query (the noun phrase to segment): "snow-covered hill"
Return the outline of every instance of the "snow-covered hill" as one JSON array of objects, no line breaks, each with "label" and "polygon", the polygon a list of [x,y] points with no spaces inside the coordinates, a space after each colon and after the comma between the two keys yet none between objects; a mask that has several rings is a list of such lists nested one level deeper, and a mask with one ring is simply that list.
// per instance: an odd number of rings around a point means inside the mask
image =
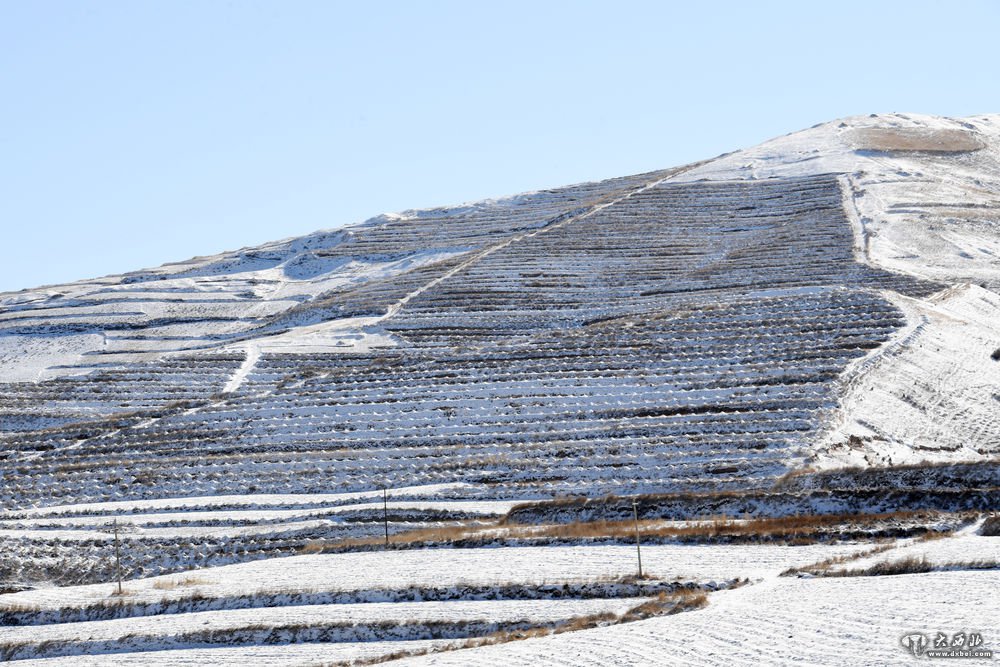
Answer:
[{"label": "snow-covered hill", "polygon": [[[360,224],[123,275],[0,295],[0,588],[111,581],[116,520],[126,578],[172,575],[193,568],[246,567],[248,592],[281,561],[312,543],[497,519],[519,501],[671,493],[643,506],[662,520],[707,515],[722,506],[778,516],[802,509],[996,509],[1000,426],[1000,115],[960,119],[894,114],[845,118],[698,164],[453,207],[382,215]],[[407,640],[431,640],[564,622],[569,616],[615,613],[643,592],[631,588],[593,604],[516,604],[494,611],[433,609],[398,628],[403,607],[347,631],[348,609],[303,610],[301,642],[377,640],[382,649],[337,653],[356,659],[395,652]],[[110,651],[129,626],[94,627],[89,640],[69,627],[11,634],[1,649],[19,657]],[[205,660],[204,654],[175,655],[176,646],[208,642],[192,614],[183,630],[152,621],[130,651],[159,650],[164,661]],[[198,610],[213,627],[257,648],[273,615],[226,616],[243,602]],[[43,604],[10,616],[44,624],[47,601],[31,591],[0,596],[0,610]],[[85,587],[70,589],[56,606],[86,607]],[[191,585],[144,579],[143,594]],[[829,596],[854,599],[856,588],[830,585]],[[42,650],[48,635],[79,647]],[[700,586],[722,574],[685,571]],[[799,595],[800,581],[775,587],[780,595]],[[406,581],[394,583],[387,602],[403,598]],[[818,561],[802,551],[784,566]],[[722,599],[751,601],[757,596],[730,591]],[[319,653],[304,651],[302,661],[322,661]],[[733,578],[760,572],[726,568]],[[316,592],[307,605],[330,603]]]}]

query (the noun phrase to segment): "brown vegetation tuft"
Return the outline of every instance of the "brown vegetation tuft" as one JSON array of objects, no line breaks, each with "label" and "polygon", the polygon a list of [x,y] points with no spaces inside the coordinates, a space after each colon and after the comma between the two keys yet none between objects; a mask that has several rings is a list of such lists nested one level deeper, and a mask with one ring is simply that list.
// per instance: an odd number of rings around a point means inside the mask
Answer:
[{"label": "brown vegetation tuft", "polygon": [[893,561],[881,561],[865,568],[838,570],[828,570],[824,576],[839,577],[866,576],[880,576],[931,572],[935,567],[924,557],[916,557],[912,556]]},{"label": "brown vegetation tuft", "polygon": [[885,127],[858,128],[853,132],[852,141],[856,149],[892,152],[920,152],[943,153],[970,152],[983,149],[985,145],[977,135],[969,130],[953,129],[891,128]]},{"label": "brown vegetation tuft", "polygon": [[897,546],[894,541],[888,540],[882,544],[867,550],[851,554],[846,554],[839,556],[829,558],[810,565],[799,567],[794,567],[781,572],[780,576],[796,576],[801,574],[820,575],[828,571],[831,567],[851,561],[879,554],[895,548]]},{"label": "brown vegetation tuft", "polygon": [[159,590],[172,590],[180,587],[201,585],[211,583],[207,580],[195,575],[188,575],[180,579],[166,579],[157,581],[153,584],[153,588]]},{"label": "brown vegetation tuft", "polygon": [[828,577],[852,577],[885,576],[925,573],[935,571],[968,570],[985,570],[1000,569],[1000,561],[988,559],[980,559],[965,561],[954,561],[935,563],[927,560],[926,556],[909,556],[904,558],[891,561],[880,561],[867,567],[850,569],[832,569],[828,568],[813,573],[819,576]]}]

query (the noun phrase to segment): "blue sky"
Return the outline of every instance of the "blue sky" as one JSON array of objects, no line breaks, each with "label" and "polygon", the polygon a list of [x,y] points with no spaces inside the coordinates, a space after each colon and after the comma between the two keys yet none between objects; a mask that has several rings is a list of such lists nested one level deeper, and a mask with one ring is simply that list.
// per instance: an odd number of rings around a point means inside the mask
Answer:
[{"label": "blue sky", "polygon": [[1000,62],[996,48],[1000,3],[985,0],[960,2],[495,2],[74,2],[2,0],[0,6],[0,291],[116,273],[360,221],[380,212],[447,204],[657,169],[711,156],[838,117],[860,113],[906,111],[952,115],[1000,112]]}]

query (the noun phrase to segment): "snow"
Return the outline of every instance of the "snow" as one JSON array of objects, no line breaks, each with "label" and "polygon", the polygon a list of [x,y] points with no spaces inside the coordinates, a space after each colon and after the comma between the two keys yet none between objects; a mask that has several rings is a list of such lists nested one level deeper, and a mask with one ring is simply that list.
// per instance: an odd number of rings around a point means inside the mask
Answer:
[{"label": "snow", "polygon": [[[410,253],[400,258],[318,258],[313,253],[292,254],[282,261],[254,259],[282,246],[282,241],[255,249],[238,259],[226,259],[226,255],[190,261],[201,268],[171,273],[184,265],[169,265],[144,272],[159,278],[136,285],[125,279],[116,283],[111,279],[84,281],[52,289],[0,296],[0,322],[17,327],[71,325],[95,330],[87,333],[60,332],[58,336],[0,335],[0,373],[6,381],[36,381],[89,372],[100,353],[115,353],[114,363],[148,360],[172,353],[218,346],[212,340],[245,333],[255,320],[278,315],[302,303],[336,289],[381,280],[469,252],[468,247],[438,248]],[[352,322],[332,322],[277,338],[271,343],[288,351],[303,348],[345,352],[395,344],[388,335],[351,329]],[[234,392],[256,361],[256,352],[269,350],[266,343],[257,348],[250,342],[247,362],[223,389]],[[113,321],[146,326],[140,338],[115,330],[100,331]],[[340,342],[316,335],[327,328],[348,333]],[[309,237],[289,242],[292,251],[309,245]],[[44,313],[45,319],[32,318],[34,313]],[[302,337],[298,347],[289,343]]]},{"label": "snow", "polygon": [[32,382],[40,380],[49,375],[48,369],[59,366],[71,367],[83,360],[86,353],[100,348],[104,345],[105,337],[100,334],[75,334],[52,338],[27,335],[12,335],[0,337],[0,377],[9,382]]},{"label": "snow", "polygon": [[468,622],[473,621],[507,623],[525,620],[540,624],[606,612],[620,614],[641,603],[642,598],[584,600],[532,600],[468,601],[301,605],[187,613],[96,621],[54,624],[0,629],[0,643],[85,642],[120,642],[133,635],[148,636],[148,640],[132,640],[126,643],[131,648],[148,649],[168,645],[169,638],[191,633],[232,631],[256,626],[285,627],[298,625],[317,626],[336,624],[361,625],[389,622],[407,623]]},{"label": "snow", "polygon": [[[208,554],[208,538],[233,547],[262,543],[254,556],[296,552],[294,539],[265,552],[268,541],[370,528],[351,513],[379,514],[382,491],[326,493],[390,482],[390,510],[499,516],[522,498],[603,488],[628,492],[705,479],[707,466],[774,475],[805,459],[813,469],[995,459],[1000,450],[1000,363],[989,358],[1000,342],[1000,115],[958,119],[891,113],[830,122],[686,169],[455,207],[381,215],[363,224],[129,274],[0,296],[0,379],[28,384],[87,372],[106,364],[123,378],[12,389],[3,433],[88,421],[80,430],[11,438],[6,507],[0,510],[0,541],[14,544],[3,567],[30,573],[74,550],[79,565],[101,564],[95,541],[110,541],[109,523],[117,518],[128,543],[191,565]],[[289,556],[127,581],[125,596],[111,598],[112,584],[40,588],[0,595],[0,609],[65,610],[117,602],[157,605],[201,595],[224,609],[0,629],[0,641],[67,642],[71,652],[120,643],[115,665],[298,664],[381,655],[436,642],[363,642],[177,649],[178,633],[384,621],[554,620],[633,605],[629,599],[308,604],[244,609],[225,608],[231,599],[331,592],[582,582],[633,574],[636,550],[627,545],[407,550]],[[703,582],[750,578],[749,586],[711,594],[708,609],[629,624],[415,659],[414,664],[888,664],[908,661],[898,639],[904,632],[989,631],[986,647],[1000,648],[996,633],[998,572],[959,571],[862,579],[778,578],[781,570],[865,551],[871,544],[808,545],[645,545],[644,568],[656,577]],[[700,302],[669,315],[676,324],[642,331],[639,318],[568,348],[578,330],[532,337],[529,364],[509,353],[521,320],[559,327],[574,289],[614,301],[621,292],[589,290],[622,267],[701,289],[719,267],[738,276],[740,308]],[[966,531],[937,541],[901,541],[888,552],[843,564],[849,569],[914,556],[939,564],[1000,557],[1000,540]],[[684,224],[657,226],[659,245],[677,244],[680,264],[688,247],[698,266],[676,274],[627,254],[586,264],[600,244],[626,246],[652,212],[692,217]],[[833,363],[809,360],[758,373],[750,351],[788,342],[798,321],[835,334],[816,357],[831,357],[857,340],[880,346]],[[770,233],[826,266],[880,269],[935,282],[940,286],[905,294],[907,280],[848,287],[803,279]],[[608,345],[609,335],[641,350],[650,336],[659,344],[647,369],[591,354],[588,345]],[[759,229],[758,213],[735,214],[718,249],[697,246],[709,218],[759,206],[781,225]],[[689,341],[686,318],[702,330],[720,329],[740,353],[717,359]],[[638,435],[611,454],[603,433],[648,427],[687,433],[682,440]],[[520,300],[526,273],[553,283],[551,310]],[[672,409],[748,400],[746,413],[690,417]],[[794,245],[814,228],[801,211],[823,211],[829,248]],[[422,331],[483,330],[483,339],[442,336],[419,349]],[[108,655],[48,659],[44,664],[109,664]],[[347,363],[383,355],[403,362],[354,371]],[[93,423],[135,409],[136,416],[94,435]],[[237,494],[258,481],[268,491],[320,490],[324,493]],[[748,479],[725,475],[706,478],[720,488],[737,488]],[[185,357],[195,351],[221,353],[203,369]],[[763,384],[782,371],[801,375],[797,384]],[[746,338],[736,334],[760,321],[780,323]],[[651,415],[629,422],[617,414],[648,407]],[[576,447],[581,452],[571,468],[557,458]],[[797,178],[795,187],[744,182]],[[481,304],[476,279],[490,284]]]},{"label": "snow", "polygon": [[[383,502],[372,502],[341,505],[321,508],[253,510],[196,511],[143,514],[72,516],[61,515],[53,518],[24,518],[13,520],[0,520],[0,526],[12,525],[44,527],[61,526],[83,526],[105,525],[113,519],[117,519],[120,525],[141,525],[177,522],[181,523],[234,521],[238,522],[261,521],[286,521],[335,515],[340,513],[364,510],[382,510]],[[488,515],[504,514],[515,501],[428,501],[393,501],[384,504],[390,510],[414,509],[450,511],[460,513],[464,512]]]},{"label": "snow", "polygon": [[[220,506],[274,507],[340,505],[364,499],[380,499],[384,496],[382,490],[371,490],[345,493],[220,495],[179,498],[154,498],[135,500],[58,505],[20,510],[7,510],[0,512],[0,519],[14,515],[36,517],[69,514],[137,512],[152,510],[187,510]],[[469,485],[461,482],[399,487],[387,490],[391,496],[423,496],[432,497],[452,490],[465,488]]]},{"label": "snow", "polygon": [[[855,363],[841,378],[840,405],[831,429],[820,444],[811,464],[818,468],[834,468],[855,465],[895,465],[934,462],[986,460],[1000,453],[1000,421],[995,393],[1000,385],[1000,363],[990,358],[1000,343],[996,333],[1000,315],[1000,295],[974,285],[961,285],[924,301],[889,293],[885,294],[907,315],[908,324],[893,340]],[[861,437],[861,442],[849,443],[849,436]]]},{"label": "snow", "polygon": [[249,341],[244,345],[245,357],[243,362],[223,388],[222,393],[226,394],[234,392],[242,385],[248,374],[252,371],[260,357],[260,346],[254,341]]},{"label": "snow", "polygon": [[[915,114],[875,114],[841,119],[768,141],[758,146],[712,160],[677,177],[676,181],[764,179],[828,173],[845,174],[847,199],[864,227],[859,241],[868,260],[875,266],[950,283],[988,283],[1000,286],[1000,114],[957,119]],[[935,133],[953,133],[962,139],[955,146],[967,150],[944,152],[937,150],[909,151],[878,150],[885,145],[872,139],[876,132],[896,133],[907,138],[933,137]],[[933,142],[917,141],[917,146],[933,147]]]},{"label": "snow", "polygon": [[[290,332],[257,340],[248,345],[248,361],[227,385],[224,391],[233,392],[239,387],[262,350],[270,352],[294,352],[337,351],[366,352],[377,348],[394,347],[398,340],[377,326],[398,314],[409,302],[490,255],[524,239],[536,235],[541,229],[511,236],[499,243],[492,245],[472,254],[456,266],[402,296],[398,301],[390,305],[382,315],[371,317],[360,317],[328,321],[296,329]],[[672,178],[668,175],[591,208],[579,216],[572,216],[542,229],[548,231],[592,215]],[[469,252],[469,247],[445,253],[431,253],[429,259],[424,257],[408,258],[404,265],[406,271],[423,263],[437,262]]]},{"label": "snow", "polygon": [[[177,511],[164,513],[111,515],[100,514],[76,516],[59,515],[44,517],[23,516],[17,519],[0,519],[0,537],[71,541],[109,540],[113,538],[111,524],[114,519],[123,530],[123,539],[200,537],[232,538],[256,535],[275,536],[284,533],[343,525],[337,514],[369,511],[376,518],[380,518],[383,507],[382,501],[300,509],[193,511]],[[429,501],[395,501],[384,504],[389,511],[406,510],[435,511],[488,516],[502,515],[515,503],[511,501]],[[389,521],[393,529],[409,529],[411,525]],[[346,525],[359,525],[355,522]]]},{"label": "snow", "polygon": [[[708,608],[664,617],[472,649],[442,652],[400,661],[407,665],[504,665],[817,664],[904,664],[908,655],[898,641],[909,632],[982,632],[985,648],[995,648],[1000,641],[994,621],[1000,608],[993,592],[1000,583],[1000,571],[953,571],[914,575],[850,578],[801,578],[777,576],[786,567],[859,552],[860,546],[712,546],[650,546],[643,549],[644,562],[659,575],[688,572],[701,577],[750,576],[755,579],[743,587],[709,594]],[[390,622],[554,621],[602,612],[620,613],[640,602],[636,599],[414,602],[312,605],[235,609],[0,629],[0,641],[59,647],[58,652],[113,651],[114,664],[184,665],[197,664],[296,664],[356,658],[459,644],[455,641],[358,642],[290,645],[277,650],[259,643],[223,648],[191,647],[181,650],[183,634],[216,633],[302,625],[315,628],[344,623],[360,626]],[[619,573],[633,564],[634,552],[631,547],[540,547],[536,548],[456,549],[301,557],[203,570],[192,575],[155,578],[127,583],[125,600],[136,603],[161,598],[251,593],[249,582],[271,581],[273,589],[319,590],[324,583],[340,589],[457,584],[464,573],[463,583],[529,580],[551,582]],[[889,552],[850,562],[845,567],[923,553],[937,562],[997,556],[1000,539],[977,536],[975,524],[954,537],[922,542],[906,540]],[[105,598],[109,585],[32,591],[0,596],[0,605],[35,604],[42,608],[58,608]],[[69,665],[69,657],[23,661],[25,665]],[[99,655],[89,655],[72,664],[103,664]]]},{"label": "snow", "polygon": [[953,566],[957,567],[978,561],[995,563],[994,568],[1000,569],[1000,536],[983,536],[975,534],[982,522],[978,522],[958,532],[955,536],[925,541],[913,541],[882,553],[852,561],[844,565],[831,568],[833,571],[842,570],[866,569],[880,563],[889,563],[907,559],[925,560],[932,565],[940,567]]},{"label": "snow", "polygon": [[[337,591],[423,587],[588,581],[632,574],[636,571],[636,555],[634,546],[603,546],[509,547],[474,549],[438,549],[305,555],[218,567],[197,571],[198,584],[192,589],[203,597],[222,597],[286,593],[297,591]],[[810,564],[826,558],[863,552],[863,544],[791,546],[775,545],[649,545],[642,549],[644,571],[659,578],[703,581],[774,575],[790,567]],[[0,609],[15,605],[31,605],[46,609],[85,605],[106,599],[111,591],[109,583],[58,588],[42,588],[0,596]],[[168,575],[127,582],[128,600],[136,602],[157,602],[183,598],[193,591],[188,587],[171,587],[185,575]]]},{"label": "snow", "polygon": [[307,354],[311,352],[367,352],[375,349],[393,347],[399,343],[396,338],[377,327],[380,317],[356,317],[334,320],[298,327],[284,333],[259,338],[247,344],[255,350],[255,354],[237,376],[232,379],[225,391],[229,392],[236,391],[259,358],[260,352],[275,353],[292,353]]},{"label": "snow", "polygon": [[761,584],[711,594],[708,608],[638,622],[401,660],[399,665],[502,665],[534,667],[541,665],[647,666],[674,665],[789,665],[910,665],[915,660],[899,642],[904,635],[917,632],[934,637],[936,633],[980,632],[984,641],[982,648],[1000,650],[1000,632],[995,621],[1000,615],[1000,601],[994,593],[1000,585],[1000,571],[980,572],[950,572],[878,577],[819,579],[774,578]]},{"label": "snow", "polygon": [[[934,299],[921,301],[890,292],[882,293],[907,314],[909,326],[891,342],[850,367],[841,380],[840,404],[810,462],[818,468],[982,460],[995,456],[1000,445],[1000,415],[994,393],[1000,382],[1000,364],[990,362],[989,356],[1000,344],[995,331],[1000,318],[1000,125],[1000,115],[953,119],[915,114],[872,114],[825,123],[713,160],[676,177],[680,181],[783,178],[825,173],[839,173],[845,209],[855,231],[855,253],[858,260],[884,269],[942,282],[954,288]],[[862,438],[864,445],[848,444],[851,435]]]},{"label": "snow", "polygon": [[117,667],[203,667],[210,664],[219,667],[245,667],[249,665],[267,665],[271,667],[301,667],[305,665],[324,665],[342,661],[367,659],[392,654],[402,650],[422,649],[451,644],[454,640],[413,640],[405,641],[287,644],[273,645],[259,644],[246,646],[145,651],[93,656],[79,655],[60,657],[22,660],[17,662],[18,667],[107,667],[110,663]]}]

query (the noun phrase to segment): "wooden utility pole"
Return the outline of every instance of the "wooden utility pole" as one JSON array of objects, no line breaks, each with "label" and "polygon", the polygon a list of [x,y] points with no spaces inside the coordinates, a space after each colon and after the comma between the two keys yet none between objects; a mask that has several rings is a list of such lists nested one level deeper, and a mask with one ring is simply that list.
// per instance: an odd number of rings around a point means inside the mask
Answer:
[{"label": "wooden utility pole", "polygon": [[119,538],[117,518],[115,518],[113,523],[114,537],[116,566],[117,584],[117,591],[119,595],[123,594],[120,555],[120,542]]},{"label": "wooden utility pole", "polygon": [[640,537],[638,521],[637,504],[637,500],[633,499],[632,502],[634,519],[635,533],[635,538],[637,551],[638,567],[638,577],[643,579],[643,573],[641,555]]},{"label": "wooden utility pole", "polygon": [[389,545],[389,532],[388,528],[387,507],[387,491],[385,487],[383,487],[383,517],[384,521],[385,541],[385,545],[387,549]]}]

